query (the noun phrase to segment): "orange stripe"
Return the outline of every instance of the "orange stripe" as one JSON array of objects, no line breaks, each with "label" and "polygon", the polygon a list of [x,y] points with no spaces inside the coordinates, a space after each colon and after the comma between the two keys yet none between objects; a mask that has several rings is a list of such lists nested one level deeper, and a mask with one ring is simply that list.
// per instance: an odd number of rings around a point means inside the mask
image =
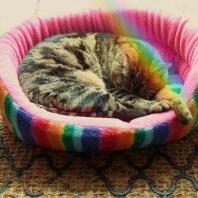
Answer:
[{"label": "orange stripe", "polygon": [[65,150],[64,143],[63,145],[62,138],[61,139],[63,131],[65,125],[50,121],[47,129],[47,139],[50,145],[50,149],[51,148],[55,150]]},{"label": "orange stripe", "polygon": [[108,16],[110,28],[113,33],[119,34],[126,35],[128,31],[127,30],[124,26],[125,25],[121,24],[119,19],[120,19],[116,14],[112,13],[108,13],[109,16]]},{"label": "orange stripe", "polygon": [[4,86],[0,83],[0,107],[3,115],[5,113],[4,110],[4,102],[5,98],[8,93]]},{"label": "orange stripe", "polygon": [[1,83],[0,84],[0,107],[3,119],[5,123],[9,129],[10,130],[12,131],[12,126],[8,120],[5,115],[4,106],[5,97],[6,97],[8,93],[6,89],[5,90],[5,86]]},{"label": "orange stripe", "polygon": [[115,150],[120,150],[127,149],[131,148],[134,142],[134,138],[135,130],[133,129],[119,129],[118,128],[117,132],[116,136],[117,134],[116,146]]}]

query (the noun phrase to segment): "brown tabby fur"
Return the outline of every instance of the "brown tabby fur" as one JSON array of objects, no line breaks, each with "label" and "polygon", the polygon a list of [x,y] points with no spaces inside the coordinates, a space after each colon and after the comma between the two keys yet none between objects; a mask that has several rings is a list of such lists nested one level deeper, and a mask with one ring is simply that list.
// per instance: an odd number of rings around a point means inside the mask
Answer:
[{"label": "brown tabby fur", "polygon": [[160,112],[173,108],[179,116],[182,121],[186,123],[191,119],[191,115],[186,105],[177,94],[172,94],[173,97],[167,99],[165,94],[160,94],[167,89],[162,83],[163,73],[163,67],[158,67],[162,70],[157,77],[150,68],[154,64],[159,64],[153,55],[148,62],[143,58],[143,54],[139,48],[137,39],[133,39],[126,37],[104,33],[71,33],[73,34],[58,35],[50,38],[32,48],[21,64],[19,72],[19,79],[21,87],[29,99],[41,107],[53,112],[64,114],[70,114],[89,116],[115,117],[127,121],[132,119],[138,117],[153,113]]}]

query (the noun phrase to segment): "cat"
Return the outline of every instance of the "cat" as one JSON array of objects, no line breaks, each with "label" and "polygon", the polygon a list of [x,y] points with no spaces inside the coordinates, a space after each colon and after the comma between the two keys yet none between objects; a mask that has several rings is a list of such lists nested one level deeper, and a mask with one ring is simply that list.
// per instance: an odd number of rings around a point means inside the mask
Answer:
[{"label": "cat", "polygon": [[44,40],[31,49],[21,63],[18,75],[20,84],[24,92],[29,100],[41,107],[53,112],[69,115],[73,115],[107,117],[114,117],[126,121],[153,113],[163,112],[173,108],[182,122],[187,123],[193,118],[187,106],[180,96],[172,91],[163,83],[167,78],[167,69],[165,65],[157,51],[152,51],[149,44],[138,39],[107,33],[90,33],[72,33],[56,35]]}]

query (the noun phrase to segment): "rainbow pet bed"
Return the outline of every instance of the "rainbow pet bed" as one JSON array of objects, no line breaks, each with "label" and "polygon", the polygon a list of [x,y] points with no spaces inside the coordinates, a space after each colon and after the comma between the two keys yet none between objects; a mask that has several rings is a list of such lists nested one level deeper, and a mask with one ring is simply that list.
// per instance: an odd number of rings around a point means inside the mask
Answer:
[{"label": "rainbow pet bed", "polygon": [[[129,10],[125,11],[113,12],[94,11],[83,14],[49,18],[36,18],[20,25],[0,38],[0,106],[5,123],[16,137],[28,144],[50,149],[58,150],[86,152],[119,150],[133,148],[142,148],[151,145],[158,145],[167,143],[185,136],[198,125],[198,93],[197,89],[198,75],[198,36],[197,32],[192,30],[186,25],[186,21],[179,19],[175,19],[155,13],[145,11]],[[106,32],[123,34],[127,33],[119,28],[123,18],[132,30],[134,34],[149,41],[157,48],[162,56],[167,62],[171,62],[170,75],[172,86],[176,90],[181,93],[188,105],[193,116],[193,120],[188,125],[184,125],[177,119],[175,114],[172,110],[167,112],[149,115],[126,122],[112,118],[100,118],[67,116],[49,112],[36,106],[36,105],[30,102],[23,92],[19,84],[17,73],[20,63],[30,48],[47,37],[60,33],[75,32]],[[118,18],[114,16],[123,16]]]}]

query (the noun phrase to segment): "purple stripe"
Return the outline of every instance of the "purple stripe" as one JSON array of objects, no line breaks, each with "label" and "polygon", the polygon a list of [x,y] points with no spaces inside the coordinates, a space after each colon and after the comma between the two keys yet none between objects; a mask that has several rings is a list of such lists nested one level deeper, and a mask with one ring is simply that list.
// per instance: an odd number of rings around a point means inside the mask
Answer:
[{"label": "purple stripe", "polygon": [[168,123],[163,123],[159,125],[156,125],[153,129],[153,135],[154,135],[152,143],[154,145],[158,145],[163,144],[165,143],[168,136],[169,131],[169,127]]},{"label": "purple stripe", "polygon": [[21,108],[20,108],[17,114],[17,117],[18,127],[21,133],[23,138],[24,138],[25,142],[32,145],[36,145],[36,143],[31,133],[31,127],[32,115],[28,112]]},{"label": "purple stripe", "polygon": [[88,127],[84,127],[83,129],[82,140],[81,138],[82,143],[83,151],[88,152],[93,152],[98,151],[99,146],[100,130],[99,128]]}]

